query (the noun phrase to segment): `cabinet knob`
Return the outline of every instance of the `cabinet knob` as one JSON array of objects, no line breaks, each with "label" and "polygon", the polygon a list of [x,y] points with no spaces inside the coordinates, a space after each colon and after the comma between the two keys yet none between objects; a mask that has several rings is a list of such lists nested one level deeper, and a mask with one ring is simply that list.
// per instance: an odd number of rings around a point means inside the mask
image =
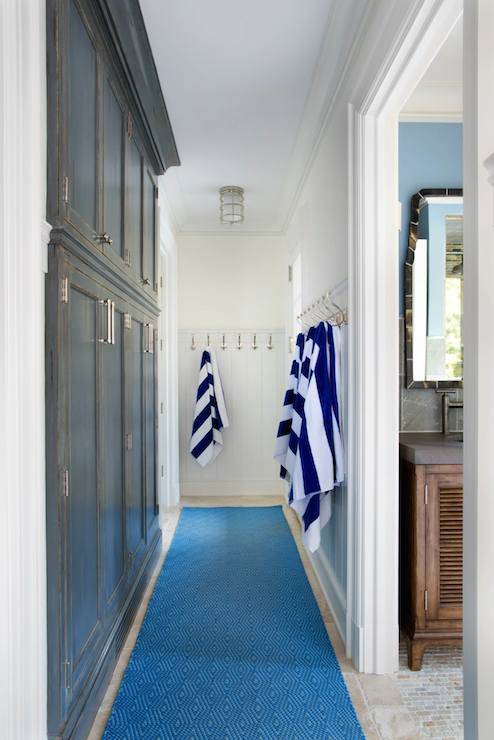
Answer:
[{"label": "cabinet knob", "polygon": [[106,243],[111,245],[113,243],[113,239],[111,237],[108,233],[104,232],[104,233],[96,235],[95,239],[101,242]]},{"label": "cabinet knob", "polygon": [[146,277],[142,279],[142,281],[144,285],[150,285],[151,283],[150,279]]}]

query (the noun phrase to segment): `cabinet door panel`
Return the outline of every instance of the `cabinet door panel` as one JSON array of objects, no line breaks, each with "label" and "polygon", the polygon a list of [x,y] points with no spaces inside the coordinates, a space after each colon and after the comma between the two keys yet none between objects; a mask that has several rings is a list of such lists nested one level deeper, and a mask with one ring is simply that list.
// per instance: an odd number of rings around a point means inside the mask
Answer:
[{"label": "cabinet door panel", "polygon": [[104,552],[103,565],[105,601],[109,603],[125,572],[125,508],[123,467],[124,463],[123,372],[123,317],[121,312],[116,309],[114,327],[115,343],[102,345],[101,356],[101,458],[103,491],[102,496],[102,545]]},{"label": "cabinet door panel", "polygon": [[[156,413],[155,360],[156,354],[147,352],[144,356],[145,410],[145,449],[146,471],[146,525],[148,534],[155,521],[157,512],[156,487],[156,443],[157,439],[156,430],[156,424],[157,418]],[[155,342],[153,338],[153,346]]]},{"label": "cabinet door panel", "polygon": [[146,167],[144,171],[143,190],[143,281],[154,290],[157,288],[156,282],[155,253],[155,217],[156,201],[154,181],[149,171]]},{"label": "cabinet door panel", "polygon": [[463,570],[463,480],[461,475],[444,473],[427,475],[428,493],[428,504],[426,508],[426,586],[428,594],[427,620],[457,620],[462,618]]},{"label": "cabinet door panel", "polygon": [[111,248],[118,256],[123,257],[123,207],[124,185],[124,122],[125,114],[108,76],[106,73],[104,83],[103,134],[103,231],[109,234],[112,240]]},{"label": "cabinet door panel", "polygon": [[142,157],[136,142],[135,138],[130,138],[128,143],[127,156],[127,189],[126,206],[126,246],[130,260],[131,269],[140,277],[142,276]]},{"label": "cabinet door panel", "polygon": [[127,516],[127,548],[130,554],[135,554],[144,539],[143,476],[143,354],[143,324],[133,317],[130,335],[128,362],[127,388],[129,427],[132,438],[131,449],[127,451],[129,466],[126,512]]},{"label": "cabinet door panel", "polygon": [[69,60],[67,130],[68,138],[67,147],[69,186],[69,218],[89,239],[93,239],[94,234],[97,230],[97,129],[98,107],[97,57],[95,48],[74,2],[70,2],[69,15],[69,43],[68,48]]},{"label": "cabinet door panel", "polygon": [[99,621],[99,549],[98,536],[97,453],[98,438],[97,429],[97,343],[98,301],[72,286],[70,293],[69,339],[70,343],[69,372],[69,455],[70,495],[68,499],[68,515],[69,519],[67,588],[70,616],[69,627],[72,671],[76,671]]}]

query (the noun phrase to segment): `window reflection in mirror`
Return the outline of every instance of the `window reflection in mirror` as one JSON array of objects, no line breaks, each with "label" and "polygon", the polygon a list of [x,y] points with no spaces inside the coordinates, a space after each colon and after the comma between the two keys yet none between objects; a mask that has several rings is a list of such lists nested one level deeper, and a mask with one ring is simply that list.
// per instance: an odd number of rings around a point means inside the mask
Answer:
[{"label": "window reflection in mirror", "polygon": [[461,190],[436,190],[422,190],[413,196],[409,243],[406,268],[406,290],[408,311],[406,309],[406,358],[408,387],[439,387],[461,385],[463,376],[463,343],[462,328],[463,306],[463,199]]}]

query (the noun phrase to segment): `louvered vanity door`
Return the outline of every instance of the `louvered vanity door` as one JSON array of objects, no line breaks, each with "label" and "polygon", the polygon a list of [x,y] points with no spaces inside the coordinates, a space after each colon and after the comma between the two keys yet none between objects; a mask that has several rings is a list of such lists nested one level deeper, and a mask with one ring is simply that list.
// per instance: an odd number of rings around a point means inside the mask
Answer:
[{"label": "louvered vanity door", "polygon": [[446,620],[457,620],[462,618],[463,572],[462,552],[463,548],[463,478],[459,473],[427,473],[428,502],[426,509],[426,557],[427,621],[436,620],[442,622]]}]

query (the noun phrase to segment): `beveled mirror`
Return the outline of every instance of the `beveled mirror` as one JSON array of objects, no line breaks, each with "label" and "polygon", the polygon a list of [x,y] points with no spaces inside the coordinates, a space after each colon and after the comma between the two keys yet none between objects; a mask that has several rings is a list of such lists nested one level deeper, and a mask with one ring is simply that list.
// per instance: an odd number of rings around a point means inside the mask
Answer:
[{"label": "beveled mirror", "polygon": [[412,197],[408,247],[405,268],[405,349],[407,388],[449,388],[462,387],[463,381],[463,189],[423,189]]}]

